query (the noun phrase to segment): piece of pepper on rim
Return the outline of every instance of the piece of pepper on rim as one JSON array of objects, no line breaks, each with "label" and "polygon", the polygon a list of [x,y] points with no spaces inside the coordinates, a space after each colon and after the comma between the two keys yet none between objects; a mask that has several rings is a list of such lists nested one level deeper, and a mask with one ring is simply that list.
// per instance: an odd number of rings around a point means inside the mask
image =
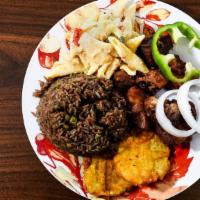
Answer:
[{"label": "piece of pepper on rim", "polygon": [[183,78],[179,78],[173,74],[173,73],[169,65],[170,61],[174,59],[176,57],[172,54],[170,54],[164,55],[160,53],[158,47],[157,43],[160,38],[164,33],[168,32],[173,40],[174,43],[176,44],[180,38],[185,37],[190,41],[189,47],[191,48],[194,47],[200,49],[200,38],[199,36],[192,27],[183,22],[177,22],[173,24],[166,25],[158,29],[156,33],[154,34],[152,42],[152,51],[153,57],[156,63],[159,67],[164,76],[169,80],[173,82],[179,83],[183,83],[188,81],[195,77],[199,77],[200,75],[200,69],[195,68],[190,62],[187,62],[185,68],[186,66],[186,71],[184,76]]}]

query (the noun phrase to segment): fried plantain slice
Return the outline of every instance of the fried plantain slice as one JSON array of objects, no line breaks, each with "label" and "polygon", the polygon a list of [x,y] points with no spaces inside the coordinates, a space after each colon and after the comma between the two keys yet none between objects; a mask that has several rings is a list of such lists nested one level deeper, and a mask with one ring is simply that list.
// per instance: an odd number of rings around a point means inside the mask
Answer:
[{"label": "fried plantain slice", "polygon": [[152,132],[144,132],[137,136],[132,136],[130,137],[120,144],[118,154],[114,158],[114,164],[117,172],[119,176],[123,177],[126,181],[131,182],[134,186],[138,186],[155,182],[159,180],[163,180],[170,168],[170,163],[169,159],[170,152],[169,148],[165,145],[157,135]]},{"label": "fried plantain slice", "polygon": [[91,164],[90,165],[84,172],[84,183],[86,188],[89,193],[93,194],[98,197],[103,196],[116,196],[122,193],[131,188],[132,184],[127,181],[123,178],[119,176],[116,172],[113,161],[112,160],[108,160],[101,158],[92,158]]}]

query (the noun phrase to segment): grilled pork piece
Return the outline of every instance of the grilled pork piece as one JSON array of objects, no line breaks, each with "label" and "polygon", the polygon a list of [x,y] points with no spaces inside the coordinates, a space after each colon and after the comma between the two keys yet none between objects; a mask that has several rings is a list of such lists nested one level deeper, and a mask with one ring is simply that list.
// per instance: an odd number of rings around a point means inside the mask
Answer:
[{"label": "grilled pork piece", "polygon": [[171,66],[172,71],[176,76],[181,78],[184,77],[186,69],[185,67],[186,63],[181,60],[179,56],[176,55],[174,59],[169,63],[170,68]]},{"label": "grilled pork piece", "polygon": [[144,102],[144,108],[147,116],[151,118],[151,120],[155,122],[156,121],[155,112],[157,102],[157,98],[154,96],[149,96],[151,97],[147,97]]},{"label": "grilled pork piece", "polygon": [[152,42],[152,37],[147,37],[149,38],[145,38],[142,43],[140,47],[139,48],[139,52],[141,55],[141,56],[149,68],[150,67],[152,69],[158,68],[155,62],[154,61],[152,54],[151,44]]},{"label": "grilled pork piece", "polygon": [[163,88],[167,85],[168,81],[165,78],[161,73],[159,70],[151,70],[146,74],[142,74],[141,76],[137,76],[136,78],[136,82],[138,86],[146,91],[154,94],[158,90]]},{"label": "grilled pork piece", "polygon": [[124,90],[130,88],[135,82],[130,75],[128,75],[125,71],[121,70],[119,71],[117,71],[114,75],[113,80],[114,78],[114,82],[117,88],[124,89]]},{"label": "grilled pork piece", "polygon": [[135,86],[131,87],[128,91],[127,96],[128,101],[132,107],[132,112],[134,113],[138,113],[144,110],[144,98],[145,98],[143,90]]},{"label": "grilled pork piece", "polygon": [[[155,62],[154,61],[152,54],[152,46],[151,48],[152,38],[153,36],[149,37],[146,37],[146,38],[142,43],[139,49],[139,53],[140,53],[142,58],[143,58],[147,65],[148,66],[152,69],[154,69],[158,68]],[[161,53],[166,55],[173,46],[173,42],[170,36],[168,35],[161,37],[159,41],[158,42],[158,48],[160,52]]]}]

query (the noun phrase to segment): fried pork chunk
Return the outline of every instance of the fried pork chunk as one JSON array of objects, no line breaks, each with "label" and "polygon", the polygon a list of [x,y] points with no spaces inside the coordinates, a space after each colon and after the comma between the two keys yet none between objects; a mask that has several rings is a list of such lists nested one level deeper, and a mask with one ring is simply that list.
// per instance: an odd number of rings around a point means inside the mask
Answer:
[{"label": "fried pork chunk", "polygon": [[142,132],[139,136],[133,137],[133,135],[120,144],[118,154],[114,158],[114,162],[116,169],[117,173],[127,181],[132,183],[134,186],[138,186],[155,182],[159,180],[163,180],[163,179],[168,172],[170,168],[170,163],[169,159],[170,151],[169,149],[162,141],[157,135],[152,132]]},{"label": "fried pork chunk", "polygon": [[122,177],[120,177],[117,173],[112,160],[108,160],[101,158],[92,158],[91,162],[90,163],[85,170],[84,175],[84,183],[86,188],[88,192],[98,197],[103,196],[116,196],[122,193],[131,188],[132,184],[127,181]]},{"label": "fried pork chunk", "polygon": [[[139,49],[139,51],[146,64],[152,69],[157,69],[158,67],[155,62],[152,55],[152,49],[151,45],[152,43],[153,34],[149,34],[151,35],[147,35],[147,37],[143,41]],[[161,37],[158,42],[158,48],[160,52],[161,53],[166,55],[173,46],[173,42],[170,36],[168,35]]]},{"label": "fried pork chunk", "polygon": [[183,78],[185,74],[186,69],[185,65],[187,64],[181,60],[179,56],[176,55],[174,59],[170,61],[169,66],[170,66],[173,73],[177,76],[181,78]]},{"label": "fried pork chunk", "polygon": [[127,93],[127,97],[128,101],[130,104],[132,108],[132,112],[134,113],[138,113],[144,110],[144,100],[145,96],[143,90],[137,87],[138,86],[134,86],[130,88]]},{"label": "fried pork chunk", "polygon": [[130,88],[127,93],[127,98],[132,110],[133,117],[133,121],[135,125],[139,128],[143,130],[148,130],[149,126],[149,122],[146,114],[144,110],[144,104],[145,96],[144,91],[136,86],[134,86]]},{"label": "fried pork chunk", "polygon": [[135,82],[130,75],[129,75],[125,72],[126,71],[120,70],[116,72],[115,73],[113,77],[115,85],[117,88],[125,90],[129,88],[133,85],[134,85]]},{"label": "fried pork chunk", "polygon": [[163,76],[159,70],[150,70],[149,72],[140,76],[137,76],[136,81],[137,85],[141,88],[146,90],[145,91],[152,93],[156,93],[158,90],[162,89],[166,86],[168,82],[166,78]]}]

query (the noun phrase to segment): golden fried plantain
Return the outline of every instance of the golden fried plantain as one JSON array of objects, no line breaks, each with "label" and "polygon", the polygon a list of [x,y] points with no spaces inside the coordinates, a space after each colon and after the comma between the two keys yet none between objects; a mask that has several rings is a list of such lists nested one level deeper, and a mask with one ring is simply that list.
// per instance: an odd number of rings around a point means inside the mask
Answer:
[{"label": "golden fried plantain", "polygon": [[97,196],[115,196],[120,194],[131,188],[132,184],[127,181],[123,178],[119,176],[117,174],[112,160],[108,160],[101,158],[92,158],[92,161],[88,169],[85,169],[84,174],[84,183],[86,188],[88,192]]},{"label": "golden fried plantain", "polygon": [[169,157],[170,151],[168,147],[163,143],[159,137],[152,132],[144,132],[137,136],[132,136],[128,138],[120,144],[119,148],[118,153],[114,158],[114,164],[118,175],[122,177],[127,181],[132,183],[132,185],[137,186],[141,185],[155,182],[159,180],[163,180],[170,168],[170,164]]}]

